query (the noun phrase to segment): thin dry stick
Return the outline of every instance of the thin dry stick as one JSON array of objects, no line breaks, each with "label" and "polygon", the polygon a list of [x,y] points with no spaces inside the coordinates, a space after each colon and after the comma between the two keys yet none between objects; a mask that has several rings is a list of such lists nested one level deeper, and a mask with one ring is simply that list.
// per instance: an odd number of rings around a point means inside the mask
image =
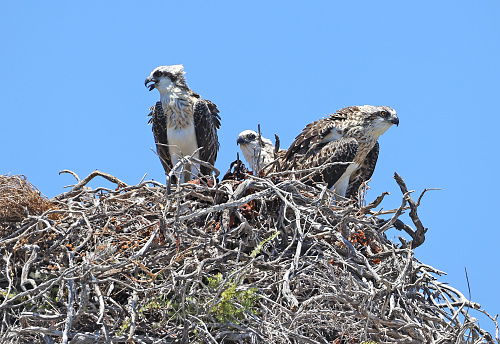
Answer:
[{"label": "thin dry stick", "polygon": [[[371,210],[383,204],[386,193],[365,207],[332,205],[332,194],[324,187],[312,187],[290,177],[298,171],[285,171],[272,177],[261,178],[240,173],[237,179],[224,180],[214,185],[178,184],[171,194],[161,183],[147,181],[115,190],[83,188],[83,181],[81,187],[57,197],[57,207],[13,225],[5,237],[0,240],[4,264],[0,270],[0,278],[4,283],[1,304],[0,342],[8,344],[43,341],[48,343],[74,341],[128,343],[218,342],[223,341],[284,343],[297,342],[310,343],[375,341],[381,343],[493,342],[493,337],[479,326],[471,313],[477,310],[485,314],[498,326],[497,320],[455,288],[440,282],[438,278],[443,272],[417,260],[413,250],[418,241],[414,237],[410,245],[398,245],[388,240],[383,233],[393,226],[414,234],[422,232],[416,211],[425,190],[415,203],[401,178],[402,203],[400,207],[376,213]],[[415,231],[398,217],[407,209],[413,211]],[[196,161],[186,156],[177,168],[181,171]],[[381,213],[394,214],[387,222],[377,218]]]}]

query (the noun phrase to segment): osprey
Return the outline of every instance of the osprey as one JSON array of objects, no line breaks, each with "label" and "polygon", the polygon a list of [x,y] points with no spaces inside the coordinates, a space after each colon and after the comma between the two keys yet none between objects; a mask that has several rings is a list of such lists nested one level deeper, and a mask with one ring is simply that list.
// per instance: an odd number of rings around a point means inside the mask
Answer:
[{"label": "osprey", "polygon": [[[150,91],[156,88],[160,93],[160,101],[150,108],[151,123],[158,154],[167,175],[180,159],[184,156],[191,155],[199,148],[201,149],[193,156],[214,166],[219,146],[217,131],[220,127],[220,115],[216,105],[210,101],[201,98],[199,94],[195,93],[187,86],[182,65],[173,65],[169,66],[161,66],[154,69],[145,81],[145,85]],[[197,163],[185,167],[187,171],[180,177],[180,182],[184,182],[199,174],[206,175],[210,174],[210,169]]]},{"label": "osprey", "polygon": [[317,182],[323,181],[336,195],[337,200],[355,195],[361,183],[369,179],[373,174],[378,157],[379,149],[378,138],[394,124],[398,125],[399,121],[395,110],[387,106],[375,106],[365,105],[361,106],[346,107],[327,117],[314,122],[307,125],[291,145],[284,158],[284,164],[289,169],[294,167],[301,169],[316,167],[331,163],[344,163],[342,164],[333,164],[312,176],[313,180]]},{"label": "osprey", "polygon": [[[263,137],[253,130],[245,130],[240,133],[237,139],[237,143],[240,147],[246,160],[256,175],[265,167],[272,163],[275,159],[275,147],[269,139]],[[277,152],[278,156],[284,156],[284,149]]]}]

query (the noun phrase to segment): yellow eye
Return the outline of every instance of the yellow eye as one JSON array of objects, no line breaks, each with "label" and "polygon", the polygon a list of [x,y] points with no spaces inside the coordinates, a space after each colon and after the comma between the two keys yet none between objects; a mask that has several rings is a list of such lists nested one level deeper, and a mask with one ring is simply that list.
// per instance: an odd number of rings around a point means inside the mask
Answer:
[{"label": "yellow eye", "polygon": [[388,114],[384,111],[382,111],[381,114],[381,116],[385,116]]}]

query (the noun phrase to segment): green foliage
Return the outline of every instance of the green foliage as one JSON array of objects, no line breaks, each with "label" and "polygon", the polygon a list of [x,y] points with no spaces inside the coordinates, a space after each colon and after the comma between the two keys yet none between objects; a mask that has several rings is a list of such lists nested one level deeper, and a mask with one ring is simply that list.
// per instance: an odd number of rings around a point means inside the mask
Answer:
[{"label": "green foliage", "polygon": [[[22,296],[14,302],[13,301],[13,305],[17,305],[21,303],[25,303],[27,308],[30,309],[36,309],[41,310],[52,309],[51,305],[49,304],[43,304],[41,305],[35,301],[33,301],[27,296]],[[9,300],[12,299],[21,293],[14,289],[7,293],[7,291],[0,291],[0,303],[5,301],[5,299]],[[56,297],[50,297],[50,295],[46,298],[52,301],[57,303]]]},{"label": "green foliage", "polygon": [[[224,288],[220,295],[220,300],[218,300],[215,306],[211,307],[210,314],[214,315],[219,322],[237,322],[243,319],[245,312],[250,312],[257,315],[256,302],[258,298],[256,294],[257,288],[250,288],[246,290],[237,290],[239,285],[238,280],[232,280],[225,283],[221,273],[217,273],[214,277],[207,277],[208,283],[208,287],[213,290]],[[139,310],[140,315],[149,318],[153,318],[161,322],[165,320],[165,315],[172,317],[176,317],[181,306],[179,301],[174,298],[172,299],[164,295],[158,295]],[[251,257],[257,256],[265,245],[279,235],[279,231],[261,242],[251,253]],[[192,305],[203,303],[204,300],[198,300],[192,297],[187,297],[186,300],[191,301],[185,310],[189,314],[196,314],[196,308]]]},{"label": "green foliage", "polygon": [[123,335],[128,328],[129,328],[131,320],[128,317],[123,320],[121,328],[117,331],[117,335],[119,335],[119,336]]},{"label": "green foliage", "polygon": [[[246,290],[237,290],[238,285],[237,281],[230,281],[225,285],[225,289],[221,294],[221,299],[210,311],[212,315],[213,313],[219,322],[233,322],[238,323],[238,321],[244,318],[245,311],[248,311],[256,315],[257,313],[255,304],[258,298],[256,294],[257,288],[250,288]],[[281,233],[278,231],[258,244],[254,249],[250,255],[250,257],[255,258],[267,243],[275,239]],[[220,287],[223,282],[223,278],[221,273],[217,273],[213,278],[208,277],[209,288],[216,289]]]},{"label": "green foliage", "polygon": [[[211,309],[211,313],[216,317],[218,321],[223,323],[228,322],[233,322],[238,323],[238,320],[244,319],[244,312],[247,311],[257,314],[255,308],[255,304],[258,297],[256,294],[257,288],[252,288],[245,290],[236,290],[238,286],[236,282],[228,282],[225,289],[221,294],[221,300]],[[218,273],[214,278],[208,278],[210,288],[215,289],[221,285],[222,281],[222,274]]]},{"label": "green foliage", "polygon": [[221,273],[217,273],[214,278],[209,277],[207,278],[209,283],[209,288],[211,289],[215,289],[221,284],[222,280],[222,275]]},{"label": "green foliage", "polygon": [[138,312],[142,313],[145,311],[152,311],[157,310],[164,309],[168,307],[170,302],[165,296],[166,295],[159,294],[158,296],[153,299],[145,305]]},{"label": "green foliage", "polygon": [[0,297],[4,298],[2,300],[6,298],[7,296],[8,294],[8,300],[9,299],[10,299],[14,297],[18,294],[20,293],[14,290],[11,290],[9,294],[6,293],[8,292],[6,291],[0,291]]},{"label": "green foliage", "polygon": [[250,257],[255,258],[260,252],[265,245],[270,241],[277,237],[280,233],[280,231],[279,231],[275,233],[268,238],[259,243],[255,248],[250,255]]}]

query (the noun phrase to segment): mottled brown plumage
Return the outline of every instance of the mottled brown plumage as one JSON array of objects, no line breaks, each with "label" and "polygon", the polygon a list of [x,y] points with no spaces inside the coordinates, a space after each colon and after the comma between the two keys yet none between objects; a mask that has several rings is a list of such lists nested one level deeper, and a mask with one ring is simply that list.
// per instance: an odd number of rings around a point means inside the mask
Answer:
[{"label": "mottled brown plumage", "polygon": [[[183,156],[192,155],[202,160],[214,165],[219,147],[217,131],[220,127],[220,116],[216,105],[208,100],[202,99],[200,95],[189,89],[186,82],[182,65],[175,65],[171,66],[161,66],[154,69],[146,80],[145,85],[151,90],[155,88],[160,92],[160,100],[151,109],[151,121],[158,154],[166,173],[169,173],[172,168]],[[200,172],[204,175],[210,174],[210,170],[206,167],[197,163],[186,167],[189,171],[181,176],[181,181],[186,181]]]},{"label": "mottled brown plumage", "polygon": [[313,176],[313,180],[317,182],[324,182],[341,197],[354,195],[362,182],[368,180],[373,173],[378,156],[379,148],[377,140],[391,125],[400,123],[395,110],[386,106],[379,107],[366,105],[360,106],[346,107],[327,117],[308,124],[291,145],[286,154],[283,163],[286,168],[304,169],[322,166],[332,163],[343,163],[337,165],[329,166]]}]

